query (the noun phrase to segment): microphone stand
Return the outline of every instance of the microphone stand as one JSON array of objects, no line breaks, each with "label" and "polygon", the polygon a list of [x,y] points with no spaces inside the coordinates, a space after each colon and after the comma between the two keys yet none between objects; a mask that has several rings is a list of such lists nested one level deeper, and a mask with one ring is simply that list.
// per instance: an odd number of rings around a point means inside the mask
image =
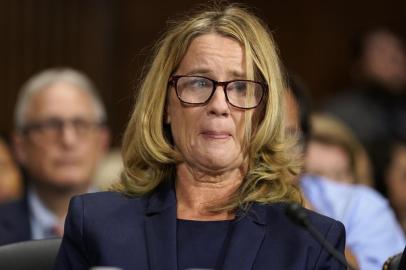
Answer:
[{"label": "microphone stand", "polygon": [[303,208],[298,203],[292,203],[287,206],[285,210],[287,215],[293,222],[306,228],[310,233],[329,253],[342,264],[346,266],[350,270],[358,270],[346,261],[345,257],[332,246],[324,237],[313,225],[308,219],[306,213]]}]

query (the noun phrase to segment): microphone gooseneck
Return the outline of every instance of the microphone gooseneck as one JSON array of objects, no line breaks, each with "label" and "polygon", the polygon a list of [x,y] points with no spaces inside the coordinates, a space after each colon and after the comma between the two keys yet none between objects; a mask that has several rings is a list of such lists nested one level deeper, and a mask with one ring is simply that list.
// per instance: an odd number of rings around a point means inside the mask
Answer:
[{"label": "microphone gooseneck", "polygon": [[307,229],[314,238],[336,259],[350,270],[358,270],[346,261],[345,257],[332,246],[324,237],[313,225],[309,220],[306,212],[303,207],[296,203],[289,203],[286,208],[285,211],[288,217],[295,223]]}]

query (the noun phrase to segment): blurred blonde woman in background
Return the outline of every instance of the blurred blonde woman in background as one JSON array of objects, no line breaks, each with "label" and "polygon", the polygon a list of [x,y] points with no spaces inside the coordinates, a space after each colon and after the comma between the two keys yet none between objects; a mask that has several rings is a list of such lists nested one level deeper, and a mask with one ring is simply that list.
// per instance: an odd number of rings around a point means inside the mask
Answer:
[{"label": "blurred blonde woman in background", "polygon": [[305,162],[306,172],[321,175],[333,180],[341,182],[365,184],[372,187],[374,182],[372,177],[370,161],[364,148],[351,131],[344,123],[335,117],[320,113],[314,113],[311,117],[311,131],[308,143]]}]

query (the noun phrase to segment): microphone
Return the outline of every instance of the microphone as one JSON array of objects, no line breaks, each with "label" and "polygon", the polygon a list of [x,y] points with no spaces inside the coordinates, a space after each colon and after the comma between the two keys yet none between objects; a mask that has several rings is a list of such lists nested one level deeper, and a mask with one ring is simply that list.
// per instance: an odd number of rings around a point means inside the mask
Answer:
[{"label": "microphone", "polygon": [[346,261],[345,257],[332,246],[324,237],[313,225],[308,219],[307,214],[303,207],[296,203],[289,203],[285,209],[285,212],[290,219],[295,223],[303,227],[308,230],[313,237],[336,259],[343,265],[347,267],[350,270],[358,270]]}]

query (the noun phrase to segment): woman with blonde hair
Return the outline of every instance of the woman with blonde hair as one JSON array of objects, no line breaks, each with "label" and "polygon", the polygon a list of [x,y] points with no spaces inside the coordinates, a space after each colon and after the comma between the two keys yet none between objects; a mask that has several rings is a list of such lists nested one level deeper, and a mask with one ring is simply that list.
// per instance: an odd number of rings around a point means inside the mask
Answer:
[{"label": "woman with blonde hair", "polygon": [[[71,202],[65,232],[55,269],[86,269],[95,265],[117,266],[126,269],[321,269],[342,269],[346,268],[332,258],[309,233],[292,223],[284,214],[285,202],[301,202],[300,194],[292,180],[298,172],[300,163],[288,156],[289,144],[284,140],[282,98],[284,87],[275,43],[263,22],[246,9],[235,5],[217,5],[199,11],[172,25],[158,44],[145,77],[138,90],[135,108],[126,131],[123,144],[124,171],[115,191],[75,197]],[[344,228],[341,223],[309,211],[309,219],[336,248],[343,252],[345,239]]]},{"label": "woman with blonde hair", "polygon": [[312,131],[308,142],[306,158],[306,171],[310,173],[317,173],[339,182],[364,184],[373,187],[374,181],[372,177],[372,170],[370,160],[365,149],[349,128],[343,122],[336,118],[327,114],[317,113],[313,113],[311,120]]}]

